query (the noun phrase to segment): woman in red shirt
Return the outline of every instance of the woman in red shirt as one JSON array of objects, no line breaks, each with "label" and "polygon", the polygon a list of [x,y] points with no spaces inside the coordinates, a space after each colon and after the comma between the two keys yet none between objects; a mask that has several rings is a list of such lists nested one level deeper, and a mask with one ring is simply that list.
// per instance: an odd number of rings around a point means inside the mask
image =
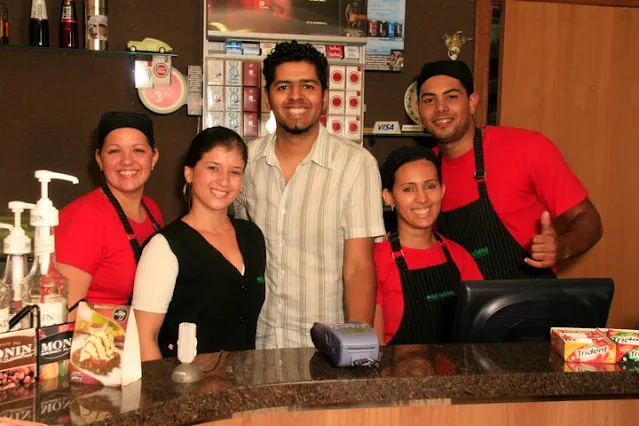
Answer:
[{"label": "woman in red shirt", "polygon": [[68,306],[85,297],[90,303],[127,304],[132,294],[137,261],[141,253],[140,246],[163,225],[161,212],[156,203],[144,194],[144,188],[157,161],[159,154],[154,142],[153,123],[147,115],[138,113],[113,111],[103,114],[99,124],[99,144],[94,156],[104,178],[104,183],[98,188],[73,201],[61,211],[59,225],[56,231],[56,255],[61,271],[70,281]]},{"label": "woman in red shirt", "polygon": [[388,239],[374,245],[377,281],[377,295],[374,327],[380,341],[387,344],[417,344],[450,342],[456,305],[456,292],[461,280],[482,280],[482,276],[472,257],[461,245],[440,236],[432,230],[441,209],[441,204],[445,189],[441,184],[441,173],[439,161],[430,149],[416,146],[400,147],[390,153],[382,169],[382,195],[385,203],[397,213],[397,231],[389,232]]}]

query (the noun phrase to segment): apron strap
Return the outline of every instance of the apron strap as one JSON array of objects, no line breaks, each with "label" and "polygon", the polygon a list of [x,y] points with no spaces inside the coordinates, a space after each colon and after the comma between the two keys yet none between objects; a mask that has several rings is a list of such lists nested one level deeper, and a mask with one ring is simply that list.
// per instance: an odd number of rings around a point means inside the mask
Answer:
[{"label": "apron strap", "polygon": [[409,271],[405,261],[403,252],[401,246],[397,230],[389,233],[389,241],[391,245],[392,256],[396,263],[398,267],[400,272]]},{"label": "apron strap", "polygon": [[[103,182],[101,189],[115,209],[127,235],[134,255],[136,266],[140,259],[142,250],[128,219],[117,199],[115,198],[107,184]],[[160,226],[159,224],[152,215],[146,204],[142,200],[142,204],[146,212],[156,231],[160,230]]]},{"label": "apron strap", "polygon": [[487,198],[488,196],[485,182],[486,178],[486,173],[484,161],[483,140],[482,132],[480,128],[475,128],[474,140],[473,144],[475,161],[475,167],[474,178],[477,182],[480,198]]}]

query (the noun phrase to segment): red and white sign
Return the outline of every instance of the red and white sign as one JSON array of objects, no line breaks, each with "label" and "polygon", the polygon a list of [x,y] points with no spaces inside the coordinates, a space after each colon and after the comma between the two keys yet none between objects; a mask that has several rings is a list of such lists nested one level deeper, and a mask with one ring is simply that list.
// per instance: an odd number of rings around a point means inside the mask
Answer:
[{"label": "red and white sign", "polygon": [[362,90],[362,66],[346,66],[346,90]]},{"label": "red and white sign", "polygon": [[341,91],[337,91],[329,90],[329,96],[328,115],[345,115],[345,97],[344,99],[345,92]]},{"label": "red and white sign", "polygon": [[344,90],[346,85],[346,81],[345,68],[344,66],[335,66],[331,65],[329,69],[329,89],[335,90],[336,89]]},{"label": "red and white sign", "polygon": [[151,88],[143,89],[138,89],[138,94],[144,106],[153,112],[160,114],[168,114],[174,112],[186,103],[187,96],[188,92],[185,77],[176,69],[172,67],[170,85],[157,85]]}]

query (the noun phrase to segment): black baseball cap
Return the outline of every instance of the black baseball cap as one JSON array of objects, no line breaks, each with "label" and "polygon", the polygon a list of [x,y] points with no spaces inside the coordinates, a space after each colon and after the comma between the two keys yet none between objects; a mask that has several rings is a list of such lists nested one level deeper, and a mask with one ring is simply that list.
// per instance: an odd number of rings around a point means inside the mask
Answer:
[{"label": "black baseball cap", "polygon": [[422,84],[427,80],[432,77],[440,75],[444,75],[449,76],[458,80],[467,92],[467,95],[474,93],[474,82],[472,73],[467,64],[461,61],[441,60],[442,61],[428,62],[423,66],[416,80],[418,98],[419,97]]}]

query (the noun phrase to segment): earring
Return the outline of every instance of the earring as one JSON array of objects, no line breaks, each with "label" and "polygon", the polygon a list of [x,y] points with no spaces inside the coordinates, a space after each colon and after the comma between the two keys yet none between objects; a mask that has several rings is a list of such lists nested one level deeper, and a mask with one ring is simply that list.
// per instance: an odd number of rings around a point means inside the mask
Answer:
[{"label": "earring", "polygon": [[392,212],[393,210],[394,212],[395,207],[396,206],[392,205],[390,207]]}]

